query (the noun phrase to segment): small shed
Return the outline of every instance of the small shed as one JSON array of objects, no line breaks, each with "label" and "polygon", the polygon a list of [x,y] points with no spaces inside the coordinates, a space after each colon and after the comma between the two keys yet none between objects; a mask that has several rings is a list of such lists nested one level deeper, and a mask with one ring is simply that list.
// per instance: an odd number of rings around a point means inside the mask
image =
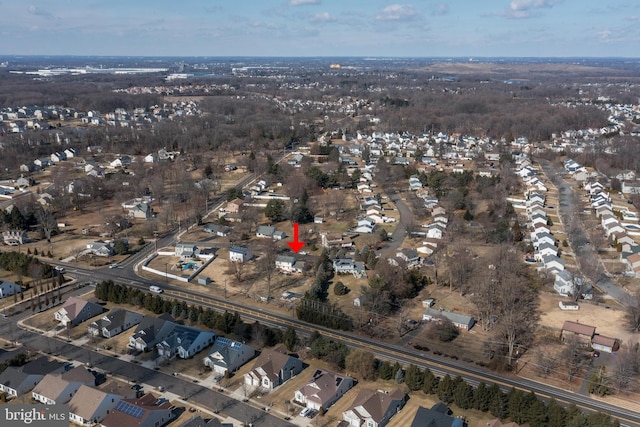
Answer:
[{"label": "small shed", "polygon": [[202,277],[198,277],[197,282],[198,284],[203,285],[209,285],[212,281],[209,277],[205,276],[200,276]]},{"label": "small shed", "polygon": [[561,310],[568,310],[566,311],[575,310],[579,310],[579,304],[575,302],[567,301],[559,301],[558,305]]}]

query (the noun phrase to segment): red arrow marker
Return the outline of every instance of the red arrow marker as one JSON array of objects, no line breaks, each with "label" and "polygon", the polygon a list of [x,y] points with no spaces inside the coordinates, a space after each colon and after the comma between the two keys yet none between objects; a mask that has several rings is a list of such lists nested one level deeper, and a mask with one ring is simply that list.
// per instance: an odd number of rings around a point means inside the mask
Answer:
[{"label": "red arrow marker", "polygon": [[300,250],[305,244],[305,242],[297,240],[299,239],[299,228],[298,230],[299,225],[298,223],[294,223],[294,241],[292,242],[286,242],[295,253],[298,253]]}]

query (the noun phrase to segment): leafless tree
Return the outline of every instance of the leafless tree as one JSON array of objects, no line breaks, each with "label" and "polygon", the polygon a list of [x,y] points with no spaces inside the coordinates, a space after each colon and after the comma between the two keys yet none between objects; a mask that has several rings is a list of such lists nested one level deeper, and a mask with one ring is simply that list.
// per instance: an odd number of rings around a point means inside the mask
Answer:
[{"label": "leafless tree", "polygon": [[558,361],[554,356],[544,349],[540,349],[536,351],[536,370],[541,376],[546,377],[554,371],[558,365]]},{"label": "leafless tree", "polygon": [[57,230],[57,223],[55,217],[53,213],[49,208],[44,207],[41,209],[37,210],[35,214],[37,219],[40,223],[45,237],[50,244],[51,238],[53,232]]},{"label": "leafless tree", "polygon": [[582,371],[589,365],[590,359],[585,346],[575,337],[570,337],[564,341],[564,347],[560,355],[560,359],[564,361],[565,368],[567,375],[567,380],[570,382]]},{"label": "leafless tree", "polygon": [[271,240],[267,240],[262,249],[262,253],[259,258],[258,263],[258,270],[260,271],[260,275],[266,282],[267,287],[266,294],[267,301],[271,300],[271,289],[272,279],[276,271],[276,267],[275,262],[278,254],[275,242]]},{"label": "leafless tree", "polygon": [[640,295],[636,294],[628,297],[626,302],[624,319],[628,330],[634,333],[640,332]]},{"label": "leafless tree", "polygon": [[615,361],[611,373],[611,380],[616,389],[623,391],[632,391],[637,385],[638,375],[640,372],[640,355],[638,352],[638,343],[627,343],[616,355]]}]

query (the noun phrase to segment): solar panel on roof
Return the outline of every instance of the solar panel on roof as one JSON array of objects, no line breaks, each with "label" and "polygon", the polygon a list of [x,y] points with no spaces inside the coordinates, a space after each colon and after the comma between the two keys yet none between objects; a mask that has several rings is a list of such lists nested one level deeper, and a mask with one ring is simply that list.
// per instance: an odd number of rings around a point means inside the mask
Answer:
[{"label": "solar panel on roof", "polygon": [[132,416],[136,418],[141,418],[144,414],[144,409],[130,403],[123,401],[119,401],[117,404],[115,409],[127,415]]}]

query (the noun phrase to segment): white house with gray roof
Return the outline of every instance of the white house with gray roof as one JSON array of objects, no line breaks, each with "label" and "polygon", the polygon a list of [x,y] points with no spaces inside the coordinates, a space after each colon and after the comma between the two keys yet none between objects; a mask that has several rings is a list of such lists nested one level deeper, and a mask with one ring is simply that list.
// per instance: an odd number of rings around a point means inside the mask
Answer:
[{"label": "white house with gray roof", "polygon": [[216,376],[224,376],[226,372],[233,373],[243,365],[255,356],[255,350],[251,347],[243,343],[222,337],[217,337],[207,356],[204,359],[204,365],[212,369]]}]

